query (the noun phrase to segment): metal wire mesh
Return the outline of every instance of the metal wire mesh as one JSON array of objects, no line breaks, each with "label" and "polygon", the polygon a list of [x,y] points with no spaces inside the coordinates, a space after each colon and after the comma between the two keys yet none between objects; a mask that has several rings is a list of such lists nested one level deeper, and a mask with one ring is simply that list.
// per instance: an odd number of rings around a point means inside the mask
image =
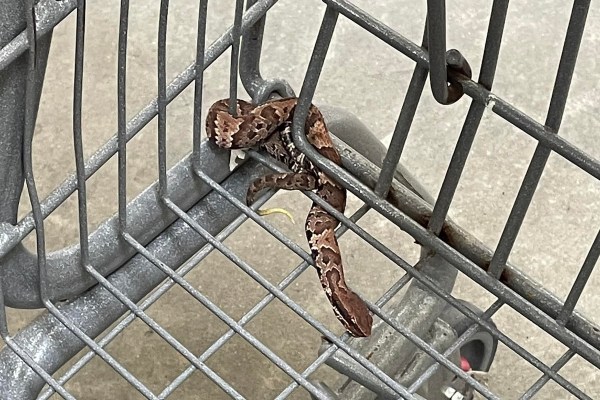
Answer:
[{"label": "metal wire mesh", "polygon": [[[152,399],[175,398],[180,387],[198,370],[230,398],[251,398],[253,393],[242,393],[209,358],[240,337],[287,376],[286,384],[272,397],[284,399],[301,391],[321,400],[339,397],[312,376],[325,363],[356,381],[341,385],[339,398],[372,398],[374,392],[385,398],[461,398],[445,383],[423,392],[440,371],[460,378],[479,395],[492,399],[502,396],[459,366],[456,354],[467,341],[483,331],[542,374],[518,395],[528,400],[552,381],[577,398],[593,398],[596,394],[572,382],[560,370],[575,356],[600,369],[600,339],[598,326],[575,310],[600,255],[600,233],[596,237],[563,302],[508,261],[550,155],[555,153],[596,179],[600,179],[600,161],[558,135],[591,1],[574,0],[545,123],[541,124],[492,92],[509,1],[493,0],[478,81],[453,72],[446,63],[444,2],[428,1],[428,19],[422,44],[415,44],[347,0],[324,0],[326,9],[302,85],[294,121],[294,142],[317,166],[343,184],[361,203],[350,217],[341,214],[312,193],[304,193],[342,222],[338,236],[349,231],[407,274],[387,283],[385,293],[368,307],[381,322],[377,329],[393,333],[396,347],[374,357],[372,343],[337,335],[287,291],[312,264],[311,256],[298,243],[255,212],[273,193],[249,207],[241,201],[248,183],[270,170],[283,171],[282,167],[259,152],[247,151],[247,160],[230,175],[228,155],[202,140],[202,125],[204,71],[231,47],[229,98],[237,98],[238,72],[254,101],[264,101],[271,94],[292,95],[290,86],[283,81],[262,79],[258,68],[265,15],[278,0],[256,0],[235,2],[232,26],[210,45],[205,46],[208,0],[199,1],[196,60],[167,84],[167,40],[169,0],[160,1],[157,46],[157,98],[128,120],[128,85],[129,1],[121,0],[118,42],[117,133],[90,157],[84,157],[82,119],[86,17],[86,1],[31,1],[6,6],[3,16],[13,14],[24,23],[0,50],[0,70],[7,75],[20,64],[23,80],[14,82],[21,91],[4,93],[2,98],[23,95],[24,103],[8,109],[18,122],[2,141],[19,144],[23,171],[4,183],[12,201],[2,224],[0,299],[0,333],[6,345],[0,354],[0,394],[5,398],[76,398],[67,384],[99,357],[143,397]],[[313,97],[340,17],[357,25],[416,63],[388,150],[376,166],[348,145],[335,141],[344,159],[344,169],[322,158],[302,136],[304,121]],[[492,112],[537,141],[537,146],[494,252],[447,217],[485,112]],[[36,186],[32,150],[36,115],[52,28],[74,10],[77,16],[73,102],[73,141],[76,172],[41,201]],[[397,169],[429,74],[436,100],[449,103],[449,90],[458,85],[472,100],[436,200],[401,180]],[[185,359],[186,366],[160,388],[142,379],[107,348],[135,322],[141,321]],[[258,302],[241,316],[233,316],[185,277],[216,250],[266,291]],[[225,331],[200,352],[169,331],[149,309],[176,287],[184,292],[226,325]],[[251,325],[272,304],[283,304],[325,339],[318,355],[302,366],[278,354],[271,341]],[[278,282],[243,258],[227,240],[248,218],[303,261]],[[128,198],[128,158],[131,140],[156,117],[157,121],[157,182],[129,202]],[[167,107],[194,81],[192,153],[167,169]],[[87,181],[116,154],[117,158],[118,213],[89,233]],[[490,319],[508,306],[565,347],[561,356],[552,363],[538,357]],[[46,251],[45,219],[77,191],[79,246],[54,253]],[[360,224],[369,211],[405,231],[427,250],[417,263],[409,263]],[[457,270],[493,296],[494,301],[481,314],[451,294]],[[10,333],[5,307],[46,309],[45,313],[16,335]],[[452,332],[445,341],[437,342],[446,326],[438,321],[449,305],[468,323],[462,333]],[[428,302],[427,323],[406,310],[417,290],[424,293],[419,300]],[[32,210],[17,222],[15,206],[24,180]],[[428,360],[408,379],[391,367],[406,371],[420,353]],[[36,238],[35,255],[20,245],[32,231]],[[405,290],[404,303],[392,301],[401,290]],[[403,318],[419,320],[410,326]],[[243,34],[248,42],[240,48]]]}]

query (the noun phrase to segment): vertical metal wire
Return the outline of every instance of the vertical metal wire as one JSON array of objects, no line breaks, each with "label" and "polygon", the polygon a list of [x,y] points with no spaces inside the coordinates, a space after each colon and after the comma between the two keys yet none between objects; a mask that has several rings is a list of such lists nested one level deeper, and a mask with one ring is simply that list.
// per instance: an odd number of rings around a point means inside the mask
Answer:
[{"label": "vertical metal wire", "polygon": [[89,251],[88,232],[85,164],[83,152],[82,123],[82,103],[84,60],[85,26],[86,6],[86,0],[79,0],[77,4],[77,19],[76,36],[75,59],[74,81],[73,98],[73,114],[72,118],[73,128],[73,139],[76,169],[78,200],[79,234],[81,265],[84,267],[89,264]]},{"label": "vertical metal wire", "polygon": [[[310,62],[305,76],[296,108],[293,121],[294,139],[295,144],[302,150],[302,144],[297,142],[297,137],[303,134],[305,123],[305,119],[308,113],[315,90],[323,67],[325,56],[329,47],[337,21],[339,14],[334,8],[328,5],[325,12],[321,26],[313,51],[313,55]],[[321,59],[315,60],[315,54],[319,54]]]},{"label": "vertical metal wire", "polygon": [[[395,172],[403,151],[420,99],[429,71],[423,66],[416,64],[414,71],[409,84],[401,110],[394,129],[393,135],[381,167],[381,172],[373,192],[382,197],[385,197],[393,180]],[[428,29],[426,23],[422,41],[422,45],[426,47],[428,40]]]},{"label": "vertical metal wire", "polygon": [[[589,8],[590,0],[574,0],[572,11],[562,52],[545,124],[550,133],[557,134],[561,123],[575,66]],[[535,192],[551,151],[551,150],[540,143],[537,146],[500,239],[496,250],[492,258],[488,271],[491,276],[499,277],[503,271]]]},{"label": "vertical metal wire", "polygon": [[237,95],[237,87],[240,45],[242,16],[244,9],[244,0],[236,0],[234,23],[232,31],[232,45],[231,50],[230,73],[229,104],[229,113],[234,116],[237,115],[237,109],[236,105]]},{"label": "vertical metal wire", "polygon": [[159,196],[164,198],[167,194],[168,187],[166,167],[166,110],[167,106],[166,87],[166,43],[168,15],[169,0],[161,0],[159,15],[157,60],[158,90],[157,102],[158,108],[158,152],[159,186]]},{"label": "vertical metal wire", "polygon": [[47,279],[46,259],[44,225],[44,219],[42,214],[33,171],[32,158],[32,149],[34,130],[36,106],[35,94],[37,61],[36,58],[36,49],[35,14],[34,0],[28,0],[27,5],[26,21],[27,25],[27,36],[29,44],[28,59],[28,64],[25,106],[26,104],[23,140],[23,165],[25,180],[32,209],[33,218],[35,224],[37,259],[40,282],[40,295],[43,300],[49,298]]},{"label": "vertical metal wire", "polygon": [[431,86],[433,94],[436,100],[441,103],[445,103],[448,97],[448,85],[447,81],[448,77],[447,71],[446,52],[446,23],[445,0],[427,0],[427,15],[428,41],[429,65]]},{"label": "vertical metal wire", "polygon": [[[49,297],[46,264],[44,222],[34,177],[32,161],[32,153],[33,137],[35,128],[36,98],[37,51],[36,44],[35,0],[28,0],[26,10],[26,32],[29,45],[28,58],[28,66],[26,87],[25,112],[25,120],[23,136],[23,166],[26,183],[32,209],[33,218],[35,223],[37,259],[40,279],[40,296],[45,303]],[[5,342],[16,353],[54,389],[67,399],[75,399],[63,388],[33,360],[15,343],[10,339]]]},{"label": "vertical metal wire", "polygon": [[454,103],[464,94],[463,89],[460,83],[449,80],[449,67],[459,68],[460,72],[471,77],[470,67],[462,55],[458,50],[453,49],[446,52],[446,23],[445,0],[427,0],[427,13],[428,43],[430,79],[432,92],[435,99],[440,103],[446,105]]},{"label": "vertical metal wire", "polygon": [[[42,238],[38,240],[38,261],[40,265],[40,293],[46,308],[72,332],[122,376],[126,378],[134,387],[148,398],[156,398],[153,393],[103,349],[99,346],[71,321],[66,318],[51,302],[46,287],[46,280],[41,278],[45,275],[45,253],[43,235],[43,221],[39,202],[31,169],[31,140],[25,140],[26,146],[24,150],[26,171],[26,176],[30,174],[28,185],[34,218],[36,222],[36,235]],[[87,217],[85,190],[85,166],[83,157],[81,118],[84,38],[85,24],[85,3],[79,1],[78,5],[75,78],[74,88],[73,121],[74,147],[76,160],[79,209],[80,235],[82,248],[86,248],[81,255],[83,265],[90,273],[95,270],[88,268]],[[30,51],[35,57],[35,45],[30,46]],[[31,132],[25,134],[32,136],[34,127],[30,127]],[[35,71],[35,61],[29,67]],[[31,101],[27,100],[28,109],[31,105]],[[35,37],[31,36],[35,42]],[[42,228],[40,236],[40,227]]]},{"label": "vertical metal wire", "polygon": [[126,111],[126,75],[127,53],[128,16],[129,10],[129,0],[121,0],[120,7],[120,19],[118,41],[118,63],[117,70],[118,78],[117,99],[118,103],[117,107],[118,121],[118,204],[119,226],[121,234],[125,233],[127,228],[127,183],[126,166],[127,162],[126,151],[127,142],[126,131],[127,120]]},{"label": "vertical metal wire", "polygon": [[[486,108],[486,104],[474,99],[471,104],[458,140],[436,201],[428,227],[436,235],[440,233],[455,193],[477,131]],[[499,54],[509,0],[495,0],[492,7],[486,42],[479,79],[479,83],[491,91]]]},{"label": "vertical metal wire", "polygon": [[566,325],[576,305],[597,262],[600,256],[600,231],[599,231],[590,249],[574,283],[557,318],[557,322],[561,324]]},{"label": "vertical metal wire", "polygon": [[197,163],[200,156],[200,149],[203,123],[202,122],[202,111],[203,79],[205,60],[205,42],[207,15],[208,0],[200,0],[199,5],[197,32],[196,57],[194,67],[195,73],[193,129],[193,160]]}]

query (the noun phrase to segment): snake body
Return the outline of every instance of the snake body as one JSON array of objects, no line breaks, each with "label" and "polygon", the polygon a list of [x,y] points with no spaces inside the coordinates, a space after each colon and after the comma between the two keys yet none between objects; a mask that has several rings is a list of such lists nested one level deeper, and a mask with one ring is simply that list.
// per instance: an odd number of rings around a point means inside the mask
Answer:
[{"label": "snake body", "polygon": [[[309,190],[314,192],[342,214],[346,204],[346,190],[316,167],[294,144],[291,134],[291,127],[297,98],[287,98],[270,101],[256,107],[245,101],[237,100],[235,117],[229,113],[229,99],[219,100],[211,106],[207,115],[206,128],[208,138],[220,147],[228,149],[242,149],[254,147],[260,147],[273,157],[286,165],[293,172],[287,173],[273,173],[257,179],[249,187],[246,200],[247,204],[251,204],[262,189],[273,188],[291,190]],[[335,234],[335,230],[340,221],[314,202],[306,218],[305,229],[314,265],[317,270],[321,284],[338,319],[353,336],[362,337],[371,335],[372,317],[364,301],[347,286],[344,277],[344,272],[340,250]],[[334,146],[321,113],[315,106],[311,106],[306,120],[305,131],[308,140],[320,154],[339,165],[342,159]]]}]

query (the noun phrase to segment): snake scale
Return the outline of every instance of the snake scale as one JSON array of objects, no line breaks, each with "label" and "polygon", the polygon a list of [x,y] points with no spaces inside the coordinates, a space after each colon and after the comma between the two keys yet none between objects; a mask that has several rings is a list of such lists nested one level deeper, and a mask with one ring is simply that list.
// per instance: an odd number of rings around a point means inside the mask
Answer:
[{"label": "snake scale", "polygon": [[[346,205],[346,191],[343,187],[319,170],[294,144],[291,133],[292,120],[297,102],[297,98],[286,98],[269,101],[256,107],[245,101],[237,100],[237,111],[235,116],[229,113],[229,99],[219,100],[211,106],[207,114],[206,127],[208,138],[218,146],[227,149],[243,149],[257,147],[264,149],[267,153],[287,166],[293,172],[287,173],[273,173],[257,179],[249,185],[246,201],[248,205],[254,201],[260,191],[269,188],[313,191],[342,214]],[[353,336],[365,337],[370,335],[373,319],[365,303],[345,282],[341,255],[334,229],[339,225],[339,221],[318,204],[313,203],[306,219],[305,229],[314,265],[318,273],[321,284],[338,319]],[[308,140],[321,155],[339,165],[341,161],[340,155],[334,147],[321,113],[315,106],[311,105],[305,125],[305,133]]]}]

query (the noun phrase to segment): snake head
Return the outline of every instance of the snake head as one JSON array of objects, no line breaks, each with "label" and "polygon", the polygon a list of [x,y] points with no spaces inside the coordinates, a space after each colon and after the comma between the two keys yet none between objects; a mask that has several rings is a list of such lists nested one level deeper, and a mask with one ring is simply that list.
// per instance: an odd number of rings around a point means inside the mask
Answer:
[{"label": "snake head", "polygon": [[336,315],[338,319],[352,336],[357,337],[367,337],[371,335],[373,320],[372,316],[364,301],[355,293],[350,291],[346,295],[344,299],[340,301],[341,304],[333,307]]},{"label": "snake head", "polygon": [[350,334],[355,337],[367,337],[371,335],[373,320],[372,316],[364,300],[349,288],[338,271],[334,269],[330,269],[322,275],[322,284],[327,296],[329,299],[336,316]]}]

